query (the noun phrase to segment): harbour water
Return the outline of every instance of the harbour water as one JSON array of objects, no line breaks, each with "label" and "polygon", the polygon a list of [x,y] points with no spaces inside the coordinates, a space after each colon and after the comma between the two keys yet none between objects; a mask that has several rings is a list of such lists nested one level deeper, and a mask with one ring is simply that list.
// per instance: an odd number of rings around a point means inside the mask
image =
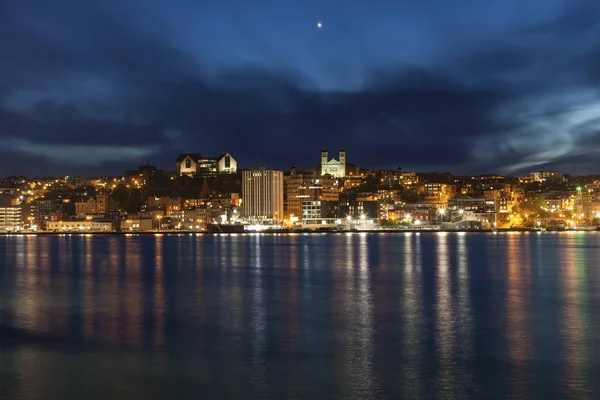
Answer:
[{"label": "harbour water", "polygon": [[188,399],[505,399],[600,399],[600,233],[429,233],[288,235],[0,236],[0,398],[13,399]]}]

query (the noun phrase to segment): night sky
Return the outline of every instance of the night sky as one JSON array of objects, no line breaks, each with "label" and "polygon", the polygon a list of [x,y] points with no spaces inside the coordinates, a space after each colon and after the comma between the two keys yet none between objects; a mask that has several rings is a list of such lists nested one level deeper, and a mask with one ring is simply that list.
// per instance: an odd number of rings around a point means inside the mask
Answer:
[{"label": "night sky", "polygon": [[0,5],[0,176],[15,174],[32,175],[118,173],[149,161],[158,167],[172,169],[179,152],[198,152],[211,157],[229,151],[242,167],[263,165],[271,168],[316,167],[323,146],[335,153],[344,146],[349,162],[365,167],[464,173],[519,173],[532,170],[556,169],[575,174],[600,172],[600,1],[572,0],[327,0],[178,0],[157,2],[144,0],[1,0]]}]

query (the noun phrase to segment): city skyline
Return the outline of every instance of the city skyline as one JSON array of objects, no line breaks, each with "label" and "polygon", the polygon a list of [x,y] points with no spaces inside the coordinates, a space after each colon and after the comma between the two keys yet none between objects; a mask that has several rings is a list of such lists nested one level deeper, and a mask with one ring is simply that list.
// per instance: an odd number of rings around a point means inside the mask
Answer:
[{"label": "city skyline", "polygon": [[224,223],[228,232],[302,229],[307,231],[338,230],[440,230],[447,231],[509,229],[596,230],[600,222],[600,180],[598,176],[569,176],[560,171],[534,171],[525,176],[476,175],[459,176],[446,173],[419,173],[398,168],[390,170],[367,170],[346,162],[346,151],[341,148],[336,155],[323,148],[320,153],[320,167],[313,169],[272,170],[261,167],[238,168],[238,160],[228,152],[212,158],[195,152],[180,154],[175,158],[175,170],[160,170],[149,164],[125,171],[122,176],[24,178],[16,177],[0,180],[0,232],[103,232],[180,231],[220,233]]},{"label": "city skyline", "polygon": [[537,170],[561,170],[575,175],[596,173],[599,148],[597,88],[599,29],[595,19],[600,5],[591,1],[509,1],[492,5],[466,0],[446,4],[402,1],[375,7],[360,1],[324,4],[314,1],[276,3],[230,1],[210,4],[181,1],[177,5],[149,5],[139,0],[101,2],[93,5],[70,0],[48,5],[38,0],[26,4],[8,0],[0,8],[0,176],[35,174],[41,169],[52,175],[79,175],[114,174],[150,160],[160,168],[170,167],[172,155],[192,149],[212,156],[227,150],[241,159],[243,165],[285,169],[295,164],[312,168],[315,149],[344,147],[352,155],[348,162],[376,169],[402,168],[418,171],[450,171],[457,174],[517,174]]}]

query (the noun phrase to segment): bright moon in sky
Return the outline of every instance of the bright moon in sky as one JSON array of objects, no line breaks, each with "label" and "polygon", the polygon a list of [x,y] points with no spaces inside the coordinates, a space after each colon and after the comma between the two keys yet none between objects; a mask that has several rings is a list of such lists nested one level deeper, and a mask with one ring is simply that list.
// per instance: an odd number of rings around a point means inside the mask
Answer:
[{"label": "bright moon in sky", "polygon": [[317,28],[320,28],[318,29],[322,28],[322,23],[321,22],[317,22]]}]

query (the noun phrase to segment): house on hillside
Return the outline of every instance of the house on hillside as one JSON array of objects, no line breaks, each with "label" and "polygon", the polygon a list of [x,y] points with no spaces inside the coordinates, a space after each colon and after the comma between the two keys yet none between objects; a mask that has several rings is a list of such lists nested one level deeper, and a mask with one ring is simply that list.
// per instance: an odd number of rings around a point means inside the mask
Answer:
[{"label": "house on hillside", "polygon": [[192,177],[206,177],[213,176],[217,174],[222,174],[237,173],[237,162],[229,153],[225,153],[217,157],[211,158],[204,157],[198,153],[188,153],[186,154],[180,154],[176,160],[176,172],[178,177],[186,175]]}]

